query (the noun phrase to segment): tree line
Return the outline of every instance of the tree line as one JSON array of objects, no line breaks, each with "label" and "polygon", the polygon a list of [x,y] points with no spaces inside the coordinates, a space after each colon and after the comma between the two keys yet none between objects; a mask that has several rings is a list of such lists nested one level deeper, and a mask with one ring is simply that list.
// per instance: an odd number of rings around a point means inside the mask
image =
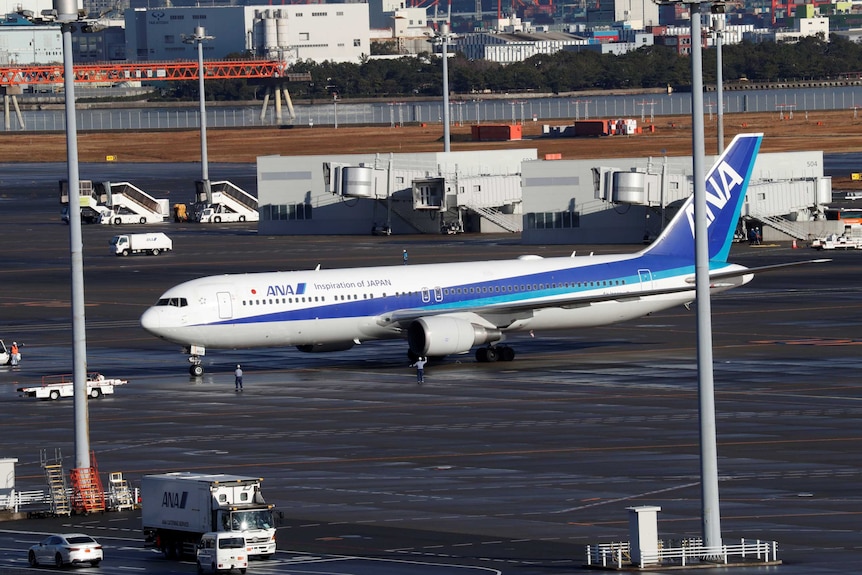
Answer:
[{"label": "tree line", "polygon": [[[678,87],[691,86],[690,59],[669,46],[646,46],[621,55],[563,51],[548,55],[537,55],[520,62],[504,65],[484,60],[469,60],[458,52],[449,61],[449,90],[455,94],[503,93],[512,92],[559,93],[590,90]],[[438,97],[442,92],[442,62],[440,57],[426,53],[415,56],[392,59],[368,59],[359,64],[303,61],[295,64],[290,71],[310,73],[313,81],[288,86],[294,99],[321,100],[363,98]],[[862,71],[862,45],[833,34],[828,42],[821,37],[806,37],[796,43],[750,42],[724,46],[722,53],[724,82],[745,79],[755,82],[834,79]],[[206,86],[206,97],[211,100],[246,100],[263,99],[263,86],[247,80],[210,80]],[[176,83],[164,94],[167,99],[198,99],[197,81]],[[703,52],[704,84],[716,83],[716,52],[714,48]]]}]

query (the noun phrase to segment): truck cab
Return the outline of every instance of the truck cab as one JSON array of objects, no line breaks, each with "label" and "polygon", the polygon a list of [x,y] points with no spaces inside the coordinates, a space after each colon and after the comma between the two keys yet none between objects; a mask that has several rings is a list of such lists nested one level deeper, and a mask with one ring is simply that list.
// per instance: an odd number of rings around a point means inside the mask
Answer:
[{"label": "truck cab", "polygon": [[198,573],[212,573],[227,572],[238,569],[241,574],[245,574],[248,564],[248,552],[245,539],[241,534],[219,532],[209,532],[202,535],[196,550],[196,560]]}]

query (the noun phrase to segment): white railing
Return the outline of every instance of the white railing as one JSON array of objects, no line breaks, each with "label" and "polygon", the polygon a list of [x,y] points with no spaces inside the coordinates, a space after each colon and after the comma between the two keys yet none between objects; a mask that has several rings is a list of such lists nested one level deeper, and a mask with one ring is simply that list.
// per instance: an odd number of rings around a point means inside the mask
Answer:
[{"label": "white railing", "polygon": [[[13,490],[7,494],[0,494],[0,510],[4,510],[16,512],[23,511],[28,511],[27,507],[39,507],[39,510],[50,509],[52,502],[50,492],[38,490],[28,491],[21,491]],[[104,492],[105,500],[109,509],[118,508],[121,502],[117,501],[117,497],[110,492]],[[130,496],[133,502],[138,500],[139,492],[139,488],[135,488],[130,491]],[[67,498],[71,498],[73,494],[71,487],[66,489]]]},{"label": "white railing", "polygon": [[0,509],[18,512],[22,506],[35,505],[50,505],[51,501],[49,494],[43,491],[20,491],[12,490],[11,493],[0,495]]},{"label": "white railing", "polygon": [[[722,546],[713,548],[703,546],[699,538],[665,543],[660,541],[658,550],[654,553],[641,553],[640,560],[637,564],[642,568],[649,565],[666,564],[685,566],[706,560],[725,564],[734,563],[737,557],[738,561],[777,562],[777,542],[773,541],[749,540],[741,539],[739,544]],[[600,565],[604,567],[615,567],[619,569],[636,564],[632,561],[630,545],[627,541],[587,546],[587,565]]]}]

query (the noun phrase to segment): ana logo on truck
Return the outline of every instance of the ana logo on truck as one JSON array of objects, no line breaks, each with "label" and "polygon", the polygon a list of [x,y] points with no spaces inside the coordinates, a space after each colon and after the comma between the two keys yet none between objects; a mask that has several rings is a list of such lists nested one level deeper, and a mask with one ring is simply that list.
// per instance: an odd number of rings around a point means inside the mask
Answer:
[{"label": "ana logo on truck", "polygon": [[166,490],[163,494],[162,508],[174,508],[185,509],[188,496],[188,492],[185,491],[181,493],[175,492],[167,492]]}]

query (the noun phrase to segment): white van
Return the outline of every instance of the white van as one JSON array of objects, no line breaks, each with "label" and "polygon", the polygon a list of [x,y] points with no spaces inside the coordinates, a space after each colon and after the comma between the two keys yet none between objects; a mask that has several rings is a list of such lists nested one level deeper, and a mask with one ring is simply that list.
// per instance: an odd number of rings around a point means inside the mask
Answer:
[{"label": "white van", "polygon": [[212,573],[229,572],[236,568],[241,574],[245,574],[248,566],[248,551],[245,539],[241,534],[230,532],[210,532],[202,535],[196,550],[196,556],[197,570],[199,574],[207,572]]}]

